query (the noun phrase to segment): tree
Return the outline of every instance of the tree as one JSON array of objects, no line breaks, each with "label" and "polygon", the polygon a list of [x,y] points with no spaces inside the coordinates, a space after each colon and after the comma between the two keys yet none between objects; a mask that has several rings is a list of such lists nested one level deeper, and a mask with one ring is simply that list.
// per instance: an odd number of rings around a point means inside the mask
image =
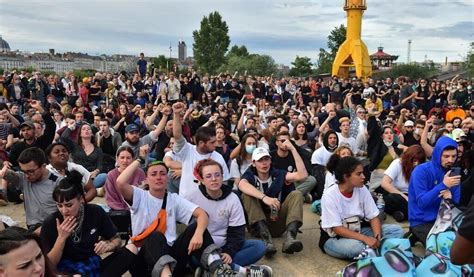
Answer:
[{"label": "tree", "polygon": [[469,77],[470,78],[474,77],[474,42],[471,42],[470,44],[470,48],[465,59],[464,65],[463,66],[466,71],[467,69],[467,73]]},{"label": "tree", "polygon": [[169,58],[167,58],[163,55],[160,55],[156,58],[152,58],[151,60],[155,67],[155,68],[163,70],[169,69],[170,65],[172,65],[170,62]]},{"label": "tree", "polygon": [[296,56],[295,61],[291,63],[293,67],[290,70],[289,75],[294,76],[308,76],[312,74],[313,74],[312,65],[311,61],[309,57],[302,57]]},{"label": "tree", "polygon": [[340,26],[333,29],[328,36],[327,46],[328,50],[321,48],[318,56],[318,60],[316,64],[316,71],[318,74],[325,73],[330,73],[332,69],[332,65],[334,61],[335,57],[340,46],[346,39],[346,27],[341,24]]},{"label": "tree", "polygon": [[221,65],[225,63],[225,54],[227,51],[230,43],[230,39],[228,35],[228,27],[226,22],[222,20],[221,15],[217,11],[210,13],[208,17],[204,16],[201,22],[200,29],[193,31],[193,36],[194,40],[193,47],[194,56],[197,65],[203,72],[214,73]]},{"label": "tree", "polygon": [[219,72],[233,72],[237,71],[242,75],[246,70],[248,75],[254,75],[261,76],[270,75],[276,71],[276,65],[272,57],[265,55],[253,54],[249,54],[245,56],[240,56],[233,54],[229,55],[226,63],[219,68]]},{"label": "tree", "polygon": [[249,53],[246,47],[246,46],[243,45],[239,47],[240,46],[234,45],[230,50],[228,54],[226,55],[229,57],[233,55],[236,56],[241,57],[245,57],[249,55]]},{"label": "tree", "polygon": [[430,78],[438,73],[436,69],[429,66],[424,66],[416,64],[403,64],[399,65],[394,65],[391,69],[387,71],[383,71],[373,74],[372,78],[380,79],[384,79],[390,76],[392,79],[396,78],[400,76],[406,76],[414,80],[421,78]]}]

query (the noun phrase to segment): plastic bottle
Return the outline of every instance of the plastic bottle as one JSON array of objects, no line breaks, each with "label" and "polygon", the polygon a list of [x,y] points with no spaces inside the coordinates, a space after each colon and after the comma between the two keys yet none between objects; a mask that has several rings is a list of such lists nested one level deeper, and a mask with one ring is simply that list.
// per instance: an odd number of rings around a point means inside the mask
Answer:
[{"label": "plastic bottle", "polygon": [[379,217],[381,221],[385,220],[386,218],[385,211],[384,213],[385,206],[385,202],[382,194],[377,194],[377,198],[376,205],[379,210]]}]

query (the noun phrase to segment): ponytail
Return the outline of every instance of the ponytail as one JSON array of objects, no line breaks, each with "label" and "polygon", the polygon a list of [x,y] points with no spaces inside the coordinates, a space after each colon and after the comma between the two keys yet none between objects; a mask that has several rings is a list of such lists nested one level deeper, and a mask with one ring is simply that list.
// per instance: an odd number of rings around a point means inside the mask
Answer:
[{"label": "ponytail", "polygon": [[69,172],[66,177],[62,179],[56,187],[53,192],[53,198],[57,203],[65,202],[69,201],[75,198],[80,197],[85,201],[85,192],[82,184],[82,180],[83,176],[77,171],[73,170],[74,171]]}]

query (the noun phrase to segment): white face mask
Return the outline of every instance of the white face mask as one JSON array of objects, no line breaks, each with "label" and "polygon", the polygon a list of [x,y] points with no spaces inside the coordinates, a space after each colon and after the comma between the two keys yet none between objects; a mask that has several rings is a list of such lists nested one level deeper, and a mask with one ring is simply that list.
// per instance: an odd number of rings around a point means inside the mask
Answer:
[{"label": "white face mask", "polygon": [[384,140],[383,139],[384,144],[388,147],[392,146],[393,142],[394,141],[389,141],[391,142]]},{"label": "white face mask", "polygon": [[420,128],[416,128],[414,131],[414,134],[419,135],[421,133],[421,129]]}]

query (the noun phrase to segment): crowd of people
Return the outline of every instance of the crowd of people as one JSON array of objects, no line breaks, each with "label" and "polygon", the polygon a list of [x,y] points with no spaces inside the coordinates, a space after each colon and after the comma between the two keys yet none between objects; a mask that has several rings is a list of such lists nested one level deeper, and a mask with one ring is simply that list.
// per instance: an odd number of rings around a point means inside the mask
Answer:
[{"label": "crowd of people", "polygon": [[[302,224],[318,226],[321,231],[319,246],[324,253],[333,257],[351,260],[367,247],[378,248],[382,238],[409,237],[412,243],[424,242],[433,225],[442,199],[449,199],[466,212],[463,230],[474,223],[473,176],[474,106],[471,81],[457,76],[451,80],[397,78],[384,80],[348,78],[280,78],[234,74],[200,75],[194,70],[181,74],[159,72],[148,65],[141,54],[135,72],[99,73],[80,79],[72,73],[44,76],[39,72],[5,72],[0,81],[0,159],[4,162],[1,171],[0,204],[24,203],[27,230],[2,223],[0,235],[0,272],[12,276],[53,276],[57,274],[80,274],[88,276],[118,276],[128,271],[134,276],[183,276],[190,269],[219,276],[272,276],[272,268],[256,263],[264,256],[271,258],[279,251],[273,242],[274,237],[284,236],[281,252],[298,255],[305,246],[297,237]],[[464,230],[452,251],[455,263],[473,263],[474,237]],[[321,215],[319,224],[303,219],[304,202]],[[399,224],[384,224],[385,212],[399,222],[408,220],[410,228],[406,234]],[[105,197],[106,208],[90,203],[97,196]],[[246,232],[256,239],[247,239]]]}]

